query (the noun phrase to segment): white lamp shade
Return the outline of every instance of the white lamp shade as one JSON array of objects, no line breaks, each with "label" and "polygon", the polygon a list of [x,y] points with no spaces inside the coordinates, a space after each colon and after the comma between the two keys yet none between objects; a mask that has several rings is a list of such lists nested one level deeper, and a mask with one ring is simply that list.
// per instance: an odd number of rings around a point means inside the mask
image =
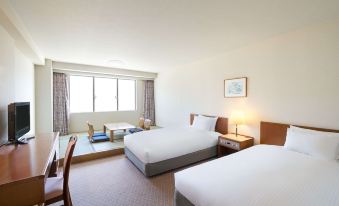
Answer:
[{"label": "white lamp shade", "polygon": [[231,113],[230,120],[231,124],[237,125],[241,125],[245,124],[245,122],[244,113],[241,111],[235,111]]}]

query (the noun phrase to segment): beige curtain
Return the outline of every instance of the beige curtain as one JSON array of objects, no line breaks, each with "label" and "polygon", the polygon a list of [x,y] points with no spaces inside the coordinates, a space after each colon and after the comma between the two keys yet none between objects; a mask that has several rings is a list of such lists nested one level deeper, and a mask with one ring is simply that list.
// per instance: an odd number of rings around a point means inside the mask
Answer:
[{"label": "beige curtain", "polygon": [[144,118],[146,119],[150,119],[151,121],[151,125],[155,125],[155,110],[154,91],[154,80],[145,80],[144,83]]},{"label": "beige curtain", "polygon": [[56,132],[60,132],[60,135],[65,135],[69,134],[69,92],[68,79],[66,74],[62,73],[53,73],[53,131]]}]

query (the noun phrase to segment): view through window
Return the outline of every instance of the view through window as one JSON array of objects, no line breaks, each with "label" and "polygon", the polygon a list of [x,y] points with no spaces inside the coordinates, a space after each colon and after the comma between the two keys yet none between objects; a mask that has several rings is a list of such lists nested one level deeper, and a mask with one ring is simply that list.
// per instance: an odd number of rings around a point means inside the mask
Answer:
[{"label": "view through window", "polygon": [[70,112],[73,113],[96,112],[115,111],[128,111],[136,109],[136,80],[126,79],[122,79],[103,77],[79,76],[72,75],[70,78]]},{"label": "view through window", "polygon": [[70,76],[70,111],[74,113],[89,112],[93,111],[93,78],[91,77],[79,76]]}]

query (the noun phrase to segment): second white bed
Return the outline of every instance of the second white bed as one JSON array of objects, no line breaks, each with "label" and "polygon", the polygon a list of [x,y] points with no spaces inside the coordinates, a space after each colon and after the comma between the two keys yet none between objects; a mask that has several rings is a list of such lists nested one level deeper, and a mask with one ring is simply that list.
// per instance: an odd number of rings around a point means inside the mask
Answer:
[{"label": "second white bed", "polygon": [[274,205],[278,206],[293,205],[303,206],[320,205],[339,205],[339,163],[335,161],[331,161],[316,159],[310,156],[287,150],[280,146],[264,145],[258,145],[240,152],[184,170],[175,174],[175,187],[178,192],[187,199],[190,203],[184,205],[209,206],[234,205],[241,206],[269,206]]},{"label": "second white bed", "polygon": [[146,164],[149,163],[153,163],[177,157],[212,147],[217,145],[218,137],[220,133],[212,131],[199,130],[191,127],[181,128],[164,128],[141,132],[130,135],[125,136],[124,141],[125,146],[141,161]]}]

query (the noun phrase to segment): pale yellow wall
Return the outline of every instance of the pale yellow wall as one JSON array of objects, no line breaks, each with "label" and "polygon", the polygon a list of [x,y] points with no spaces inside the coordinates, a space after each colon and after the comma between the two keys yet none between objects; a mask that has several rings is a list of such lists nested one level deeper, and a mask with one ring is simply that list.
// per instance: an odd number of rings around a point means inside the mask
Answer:
[{"label": "pale yellow wall", "polygon": [[[243,110],[247,118],[248,125],[240,128],[241,133],[255,136],[258,142],[259,136],[259,126],[260,120],[298,124],[339,129],[339,21],[312,26],[271,38],[265,41],[259,42],[222,55],[177,68],[173,71],[160,72],[156,81],[156,114],[157,124],[161,126],[188,125],[189,112],[217,115],[229,116],[233,110]],[[248,77],[248,98],[223,98],[223,82],[225,78]],[[229,129],[233,131],[233,125]]]}]

